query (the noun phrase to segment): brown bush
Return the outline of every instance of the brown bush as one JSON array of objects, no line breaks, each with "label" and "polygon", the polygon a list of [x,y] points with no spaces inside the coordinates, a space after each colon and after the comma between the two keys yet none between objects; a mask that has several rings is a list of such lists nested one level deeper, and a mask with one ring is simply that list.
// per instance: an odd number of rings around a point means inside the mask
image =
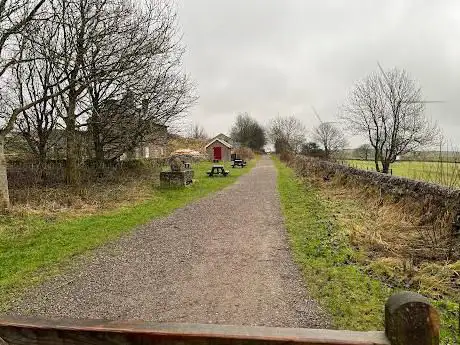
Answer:
[{"label": "brown bush", "polygon": [[[45,165],[41,165],[33,161],[20,161],[8,162],[7,169],[9,189],[22,189],[30,187],[43,186],[57,186],[65,183],[65,160],[47,161]],[[116,161],[109,161],[105,162],[102,175],[97,171],[95,162],[89,161],[80,164],[78,170],[80,184],[87,184],[93,182],[117,182],[121,178],[140,175],[167,164],[166,159],[136,159],[138,160]]]},{"label": "brown bush", "polygon": [[295,158],[295,156],[292,152],[288,151],[282,151],[280,155],[280,160],[284,162],[289,163]]},{"label": "brown bush", "polygon": [[254,158],[255,156],[255,155],[252,149],[245,147],[241,147],[234,150],[234,155],[235,153],[237,157],[244,160],[249,160]]},{"label": "brown bush", "polygon": [[80,182],[78,186],[67,186],[64,182],[64,166],[62,162],[49,162],[45,168],[46,174],[43,179],[36,164],[28,163],[9,165],[8,174],[10,190],[10,196],[13,207],[27,212],[38,213],[85,210],[90,212],[95,209],[109,209],[114,206],[144,198],[152,190],[152,186],[159,183],[159,173],[166,160],[143,159],[118,162],[117,164],[107,165],[104,170],[104,175],[100,177],[90,163],[80,166]]}]

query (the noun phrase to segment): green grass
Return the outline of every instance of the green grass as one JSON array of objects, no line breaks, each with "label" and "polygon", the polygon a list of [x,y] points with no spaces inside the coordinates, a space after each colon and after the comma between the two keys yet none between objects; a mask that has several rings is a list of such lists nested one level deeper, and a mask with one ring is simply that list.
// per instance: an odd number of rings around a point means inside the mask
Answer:
[{"label": "green grass", "polygon": [[[393,175],[398,176],[441,184],[451,187],[460,187],[460,163],[442,162],[432,162],[410,161],[400,161],[392,164],[390,168],[393,170]],[[347,162],[350,166],[365,170],[375,170],[375,164],[373,161],[351,160],[347,160]]]},{"label": "green grass", "polygon": [[194,165],[196,183],[185,188],[171,189],[160,189],[152,186],[151,196],[148,200],[129,206],[88,216],[71,219],[65,219],[50,220],[43,216],[29,215],[0,217],[0,292],[0,309],[6,308],[10,298],[17,295],[26,288],[41,281],[50,275],[55,274],[74,257],[84,253],[114,239],[138,226],[146,223],[153,218],[164,216],[194,200],[221,189],[235,182],[237,178],[251,169],[256,164],[253,159],[245,169],[230,169],[230,174],[227,178],[220,177],[208,178],[205,172],[211,168],[212,163],[205,162]]},{"label": "green grass", "polygon": [[374,330],[383,328],[383,306],[391,291],[368,276],[351,263],[357,260],[358,253],[354,252],[348,244],[346,238],[331,218],[326,207],[316,194],[313,188],[306,188],[305,183],[299,180],[292,171],[279,161],[275,161],[279,172],[278,179],[278,186],[286,224],[295,258],[303,270],[309,292],[324,305],[333,318],[335,327],[341,329],[364,330]]},{"label": "green grass", "polygon": [[[294,256],[302,270],[309,293],[323,305],[331,316],[335,327],[340,329],[361,330],[382,330],[384,318],[384,305],[388,297],[397,290],[387,287],[381,281],[367,275],[365,267],[360,264],[366,254],[355,250],[350,245],[345,231],[340,227],[328,208],[328,203],[320,198],[314,187],[296,177],[292,170],[275,159],[275,163],[278,170],[278,186],[285,222]],[[456,339],[456,305],[448,301],[434,303],[441,313],[442,323],[441,334],[444,342],[448,345],[448,339]]]}]

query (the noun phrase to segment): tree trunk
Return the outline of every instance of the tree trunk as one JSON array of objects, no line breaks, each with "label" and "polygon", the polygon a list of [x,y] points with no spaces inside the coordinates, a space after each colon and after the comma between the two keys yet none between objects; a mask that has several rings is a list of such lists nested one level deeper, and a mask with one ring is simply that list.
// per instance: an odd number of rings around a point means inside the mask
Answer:
[{"label": "tree trunk", "polygon": [[5,157],[4,152],[4,142],[5,140],[4,136],[0,136],[0,211],[5,212],[10,206],[7,173],[7,166]]},{"label": "tree trunk", "polygon": [[104,158],[105,158],[104,151],[104,146],[101,140],[100,128],[99,123],[99,117],[97,116],[98,110],[96,110],[91,119],[90,126],[92,134],[94,151],[95,157],[96,170],[99,177],[102,177],[104,174],[105,163]]},{"label": "tree trunk", "polygon": [[75,185],[78,183],[77,168],[77,150],[76,143],[75,126],[72,126],[72,124],[66,124],[66,140],[67,138],[66,153],[66,183],[70,185]]},{"label": "tree trunk", "polygon": [[379,162],[377,153],[375,153],[374,158],[375,165],[377,173],[378,172],[380,172]]},{"label": "tree trunk", "polygon": [[46,144],[42,142],[38,144],[38,162],[39,172],[42,183],[46,181],[47,176],[46,175],[46,169],[47,151]]},{"label": "tree trunk", "polygon": [[382,172],[386,174],[390,173],[389,172],[390,164],[389,162],[383,162],[382,165]]},{"label": "tree trunk", "polygon": [[94,143],[96,168],[98,176],[101,177],[104,175],[104,170],[105,166],[104,155],[103,145],[101,144],[99,140],[95,140]]},{"label": "tree trunk", "polygon": [[66,129],[65,129],[67,145],[66,146],[66,179],[66,183],[70,185],[74,185],[78,184],[77,159],[78,154],[77,150],[76,133],[76,121],[75,117],[76,101],[76,97],[70,89],[69,96],[69,103],[67,111],[67,116],[65,120],[66,124]]}]

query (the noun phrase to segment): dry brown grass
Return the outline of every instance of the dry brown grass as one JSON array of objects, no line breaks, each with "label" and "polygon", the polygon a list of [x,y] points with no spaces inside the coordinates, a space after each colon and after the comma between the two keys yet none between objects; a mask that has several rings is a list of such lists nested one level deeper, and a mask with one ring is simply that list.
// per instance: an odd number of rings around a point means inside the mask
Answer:
[{"label": "dry brown grass", "polygon": [[142,180],[125,181],[123,184],[103,183],[93,183],[88,185],[77,187],[69,187],[64,185],[53,187],[31,187],[19,190],[13,190],[11,194],[13,206],[13,211],[17,211],[42,214],[49,213],[58,213],[71,211],[75,213],[92,213],[102,209],[110,209],[141,200],[145,199],[148,195],[147,191],[153,191],[150,185]]},{"label": "dry brown grass", "polygon": [[92,214],[102,210],[109,210],[142,201],[152,195],[154,188],[159,182],[159,172],[162,166],[156,163],[139,161],[134,164],[129,164],[119,169],[113,169],[102,178],[89,178],[82,181],[79,186],[68,186],[62,183],[54,183],[50,185],[43,185],[37,184],[20,186],[16,185],[10,189],[10,196],[12,203],[12,213],[17,214],[56,215],[75,216]]},{"label": "dry brown grass", "polygon": [[241,147],[234,150],[234,152],[238,158],[245,160],[249,160],[254,159],[255,155],[252,149],[245,147]]},{"label": "dry brown grass", "polygon": [[291,162],[294,160],[295,156],[296,155],[291,152],[288,151],[284,151],[280,153],[280,160],[289,164]]},{"label": "dry brown grass", "polygon": [[205,154],[205,147],[207,143],[205,140],[189,138],[178,137],[169,140],[167,149],[168,153],[169,154],[177,150],[182,149],[189,149],[197,151],[203,154]]},{"label": "dry brown grass", "polygon": [[369,274],[377,276],[388,284],[408,288],[414,288],[434,298],[444,295],[451,296],[458,296],[460,288],[460,254],[452,244],[452,240],[445,230],[449,228],[446,223],[451,216],[447,214],[431,223],[425,221],[421,218],[428,206],[421,206],[406,199],[397,200],[388,196],[382,196],[377,189],[370,187],[365,187],[344,181],[340,176],[335,176],[330,182],[319,178],[308,178],[318,187],[318,191],[323,199],[327,200],[331,210],[342,229],[346,231],[352,245],[364,254],[361,262],[366,268]]}]

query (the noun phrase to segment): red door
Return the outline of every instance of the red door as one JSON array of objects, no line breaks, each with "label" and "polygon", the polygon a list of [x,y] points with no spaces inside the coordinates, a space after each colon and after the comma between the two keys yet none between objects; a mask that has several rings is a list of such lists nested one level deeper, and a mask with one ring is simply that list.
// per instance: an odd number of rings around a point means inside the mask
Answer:
[{"label": "red door", "polygon": [[222,147],[214,147],[213,150],[214,156],[214,160],[222,160]]}]

